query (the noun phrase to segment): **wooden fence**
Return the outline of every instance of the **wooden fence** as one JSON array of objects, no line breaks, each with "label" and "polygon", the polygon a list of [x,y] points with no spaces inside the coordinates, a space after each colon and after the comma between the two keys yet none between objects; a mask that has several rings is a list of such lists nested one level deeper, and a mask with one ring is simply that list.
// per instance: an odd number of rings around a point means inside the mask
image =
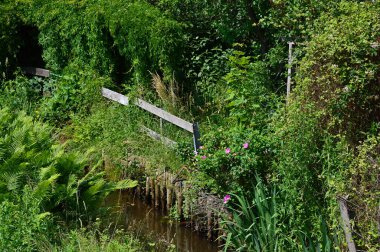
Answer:
[{"label": "wooden fence", "polygon": [[[198,123],[192,123],[182,119],[176,116],[141,99],[137,99],[134,104],[144,110],[160,118],[161,131],[162,133],[162,120],[169,122],[189,132],[193,135],[193,143],[195,151],[199,149],[200,145],[200,136]],[[128,106],[130,102],[128,97],[116,92],[106,88],[102,88],[101,91],[102,96],[106,98],[119,103],[123,105]],[[158,133],[153,130],[146,127],[142,127],[142,131],[146,133],[151,137],[158,140],[162,141],[165,145],[170,146],[176,145],[176,142],[170,139],[165,137]],[[43,77],[50,77],[50,71],[45,69],[30,67],[23,67],[22,70],[25,73]]]},{"label": "wooden fence", "polygon": [[32,67],[22,67],[21,70],[25,73],[37,76],[46,77],[50,77],[50,71],[45,69]]},{"label": "wooden fence", "polygon": [[[200,139],[199,128],[198,123],[191,123],[176,116],[141,99],[137,99],[134,104],[144,110],[162,119],[175,125],[193,134],[193,144],[195,150],[199,149],[200,145],[199,137]],[[121,94],[106,88],[102,88],[101,92],[103,97],[119,103],[123,105],[129,105],[129,98]],[[168,146],[172,146],[177,143],[146,127],[144,127],[141,129],[153,138],[161,141]],[[161,129],[162,127],[162,120],[161,122]]]}]

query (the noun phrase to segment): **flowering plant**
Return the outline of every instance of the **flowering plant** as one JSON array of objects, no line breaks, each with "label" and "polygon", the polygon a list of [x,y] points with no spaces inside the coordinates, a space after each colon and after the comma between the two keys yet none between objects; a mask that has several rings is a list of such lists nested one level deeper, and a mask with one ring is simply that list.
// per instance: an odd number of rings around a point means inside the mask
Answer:
[{"label": "flowering plant", "polygon": [[236,193],[241,192],[250,186],[256,173],[264,175],[269,167],[271,152],[270,142],[262,135],[257,131],[240,127],[233,127],[226,131],[221,129],[211,132],[203,137],[203,146],[198,151],[198,155],[194,157],[196,161],[195,163],[202,175],[198,176],[197,180],[206,183],[214,191],[219,193],[228,192]]}]

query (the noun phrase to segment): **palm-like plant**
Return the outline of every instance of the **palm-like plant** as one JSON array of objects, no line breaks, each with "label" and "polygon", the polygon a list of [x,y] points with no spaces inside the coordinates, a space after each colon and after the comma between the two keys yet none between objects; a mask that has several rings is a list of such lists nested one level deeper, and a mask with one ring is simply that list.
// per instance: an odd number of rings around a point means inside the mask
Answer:
[{"label": "palm-like plant", "polygon": [[64,211],[66,216],[73,213],[78,216],[85,207],[87,212],[92,209],[97,209],[97,205],[101,203],[103,198],[113,191],[119,189],[134,187],[138,183],[130,180],[124,180],[117,182],[106,181],[104,172],[101,168],[101,161],[91,166],[86,154],[84,155],[78,152],[73,152],[67,153],[61,145],[57,145],[55,140],[52,136],[52,129],[45,124],[35,121],[24,113],[13,114],[9,109],[0,109],[0,202],[4,199],[12,199],[16,195],[22,195],[25,184],[33,187],[35,196],[41,198],[44,209],[50,211]]}]

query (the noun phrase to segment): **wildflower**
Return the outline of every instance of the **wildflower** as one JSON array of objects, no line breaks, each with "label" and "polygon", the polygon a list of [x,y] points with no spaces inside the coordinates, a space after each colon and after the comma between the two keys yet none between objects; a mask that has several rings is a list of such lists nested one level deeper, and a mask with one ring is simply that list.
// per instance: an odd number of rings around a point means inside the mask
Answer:
[{"label": "wildflower", "polygon": [[199,149],[204,149],[204,146],[200,146]]},{"label": "wildflower", "polygon": [[194,155],[197,156],[198,154],[198,152],[196,151],[194,151]]},{"label": "wildflower", "polygon": [[207,158],[206,157],[205,155],[201,157],[203,160]]},{"label": "wildflower", "polygon": [[225,194],[223,201],[224,199],[223,203],[224,202],[225,205],[231,198],[231,197],[228,193],[226,196]]},{"label": "wildflower", "polygon": [[231,152],[230,148],[226,148],[225,151],[226,154],[229,154]]},{"label": "wildflower", "polygon": [[249,145],[247,141],[246,143],[243,144],[243,148],[246,149],[250,146]]}]

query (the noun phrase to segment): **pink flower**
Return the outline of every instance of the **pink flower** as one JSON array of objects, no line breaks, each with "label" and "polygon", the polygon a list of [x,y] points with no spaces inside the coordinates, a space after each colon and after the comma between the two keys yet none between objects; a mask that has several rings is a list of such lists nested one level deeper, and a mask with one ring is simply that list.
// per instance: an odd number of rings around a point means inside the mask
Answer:
[{"label": "pink flower", "polygon": [[206,157],[205,155],[201,157],[203,160],[207,158]]},{"label": "pink flower", "polygon": [[225,194],[223,201],[224,199],[223,203],[224,202],[225,205],[231,198],[231,197],[228,193],[226,196]]},{"label": "pink flower", "polygon": [[199,149],[204,149],[204,146],[200,146]]},{"label": "pink flower", "polygon": [[246,149],[250,146],[249,145],[247,141],[246,143],[243,144],[243,148]]},{"label": "pink flower", "polygon": [[225,151],[226,154],[229,154],[231,152],[230,148],[226,148]]}]

